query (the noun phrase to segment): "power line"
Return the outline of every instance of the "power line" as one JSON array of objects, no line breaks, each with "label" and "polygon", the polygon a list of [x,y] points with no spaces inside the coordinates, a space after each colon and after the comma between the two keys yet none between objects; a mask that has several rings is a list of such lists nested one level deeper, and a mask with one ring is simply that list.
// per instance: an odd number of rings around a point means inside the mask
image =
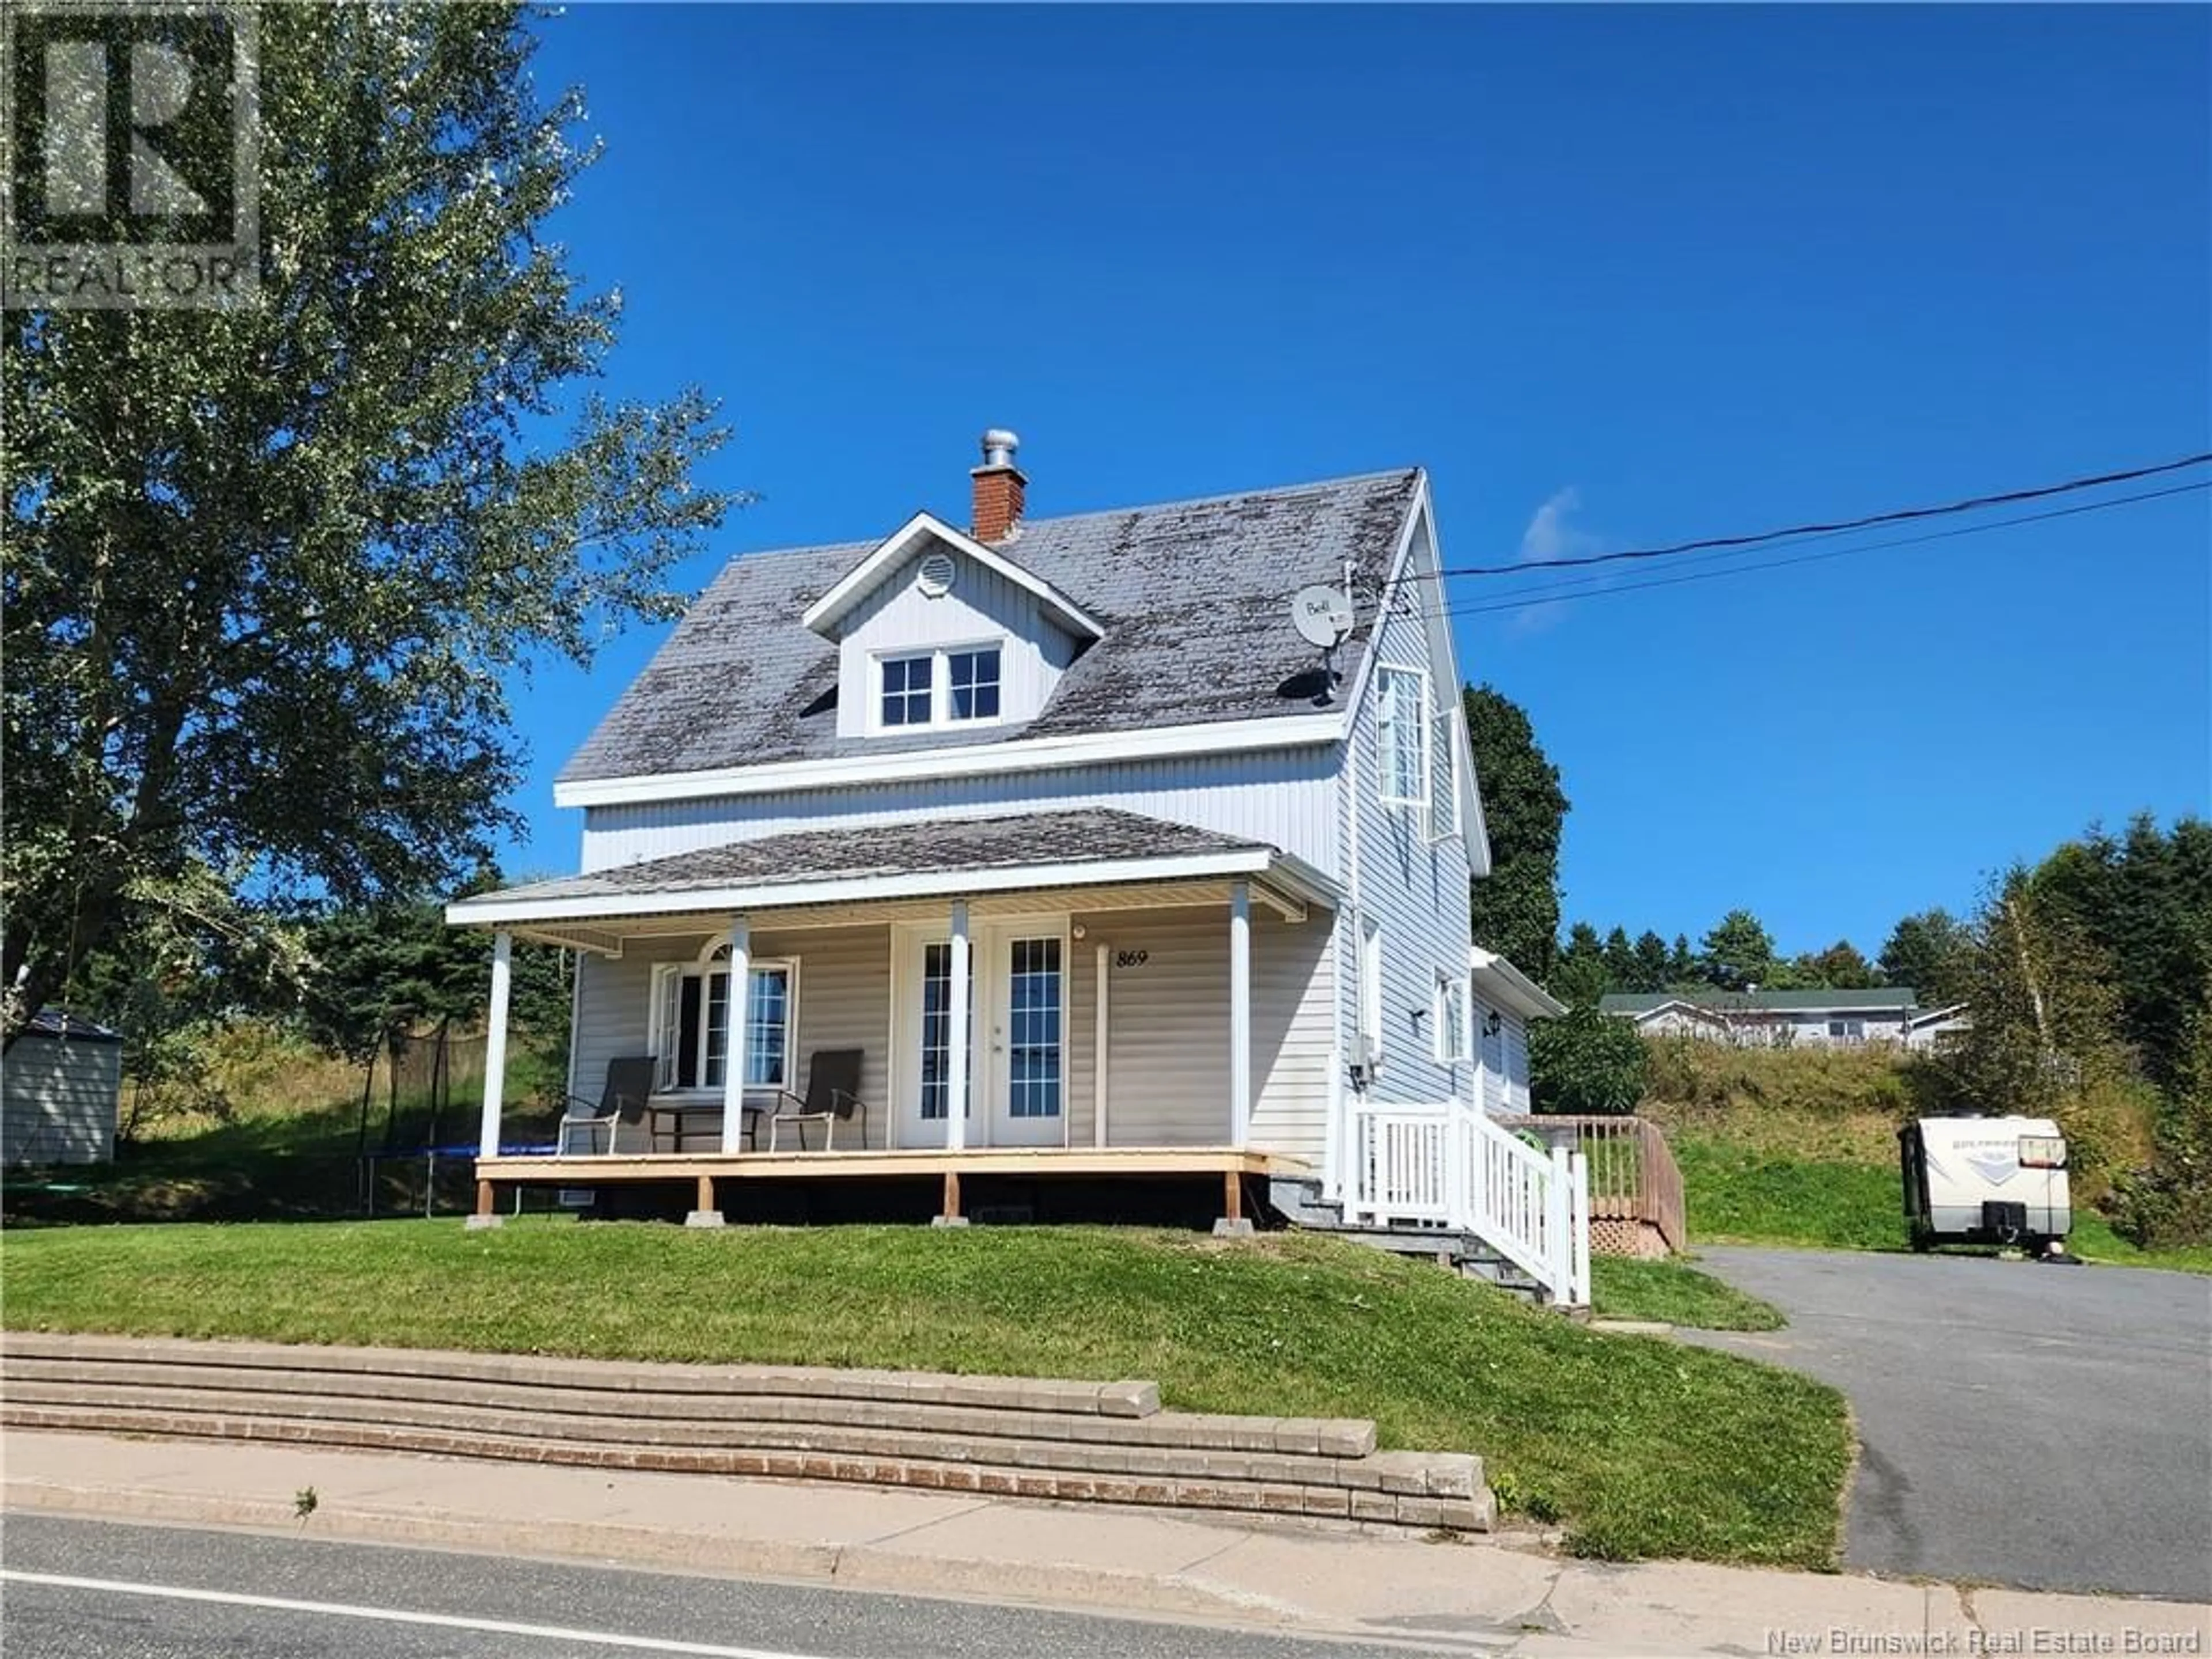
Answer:
[{"label": "power line", "polygon": [[1572,599],[1630,592],[1797,566],[1860,554],[1972,535],[2212,489],[2212,479],[1917,535],[1847,545],[1800,556],[1612,586],[1602,578],[1587,578],[1492,594],[1479,605],[1449,605],[1422,613],[1429,618],[1480,616]]},{"label": "power line", "polygon": [[[1806,524],[1745,535],[1703,538],[1666,545],[1540,561],[1545,568],[1558,569],[1654,559],[1711,550],[1747,548],[1784,540],[1831,535],[1883,525],[1958,514],[1989,507],[2050,497],[2168,473],[2212,462],[2212,451],[2170,461],[2044,485],[1970,498],[1941,505],[1901,508],[1850,520]],[[1447,567],[1435,574],[1443,578],[1528,574],[1533,561],[1505,565]]]}]

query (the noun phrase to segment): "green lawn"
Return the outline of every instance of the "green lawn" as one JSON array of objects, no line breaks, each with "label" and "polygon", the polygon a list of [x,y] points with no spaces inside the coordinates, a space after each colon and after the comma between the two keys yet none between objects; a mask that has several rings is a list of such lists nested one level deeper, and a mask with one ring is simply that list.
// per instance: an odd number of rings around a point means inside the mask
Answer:
[{"label": "green lawn", "polygon": [[1779,1310],[1680,1261],[1593,1257],[1593,1311],[1598,1317],[1653,1321],[1695,1328],[1724,1330],[1772,1330],[1787,1323]]},{"label": "green lawn", "polygon": [[0,1248],[10,1327],[709,1361],[738,1359],[1159,1382],[1168,1404],[1188,1409],[1375,1418],[1385,1445],[1480,1451],[1508,1508],[1564,1522],[1573,1550],[1613,1559],[1671,1556],[1832,1569],[1852,1443],[1841,1396],[1808,1378],[1662,1340],[1603,1335],[1423,1265],[1337,1241],[1287,1235],[1233,1246],[1185,1234],[1091,1228],[742,1228],[709,1233],[653,1224],[580,1224],[548,1218],[470,1234],[455,1221],[56,1228],[9,1233]]},{"label": "green lawn", "polygon": [[[1689,1231],[1693,1243],[1778,1244],[1832,1249],[1899,1250],[1908,1248],[1895,1164],[1803,1158],[1765,1146],[1678,1132],[1668,1139],[1684,1176]],[[2076,1206],[2069,1248],[2092,1262],[2212,1273],[2212,1246],[2145,1252],[2116,1236],[2101,1216],[2086,1206]]]}]

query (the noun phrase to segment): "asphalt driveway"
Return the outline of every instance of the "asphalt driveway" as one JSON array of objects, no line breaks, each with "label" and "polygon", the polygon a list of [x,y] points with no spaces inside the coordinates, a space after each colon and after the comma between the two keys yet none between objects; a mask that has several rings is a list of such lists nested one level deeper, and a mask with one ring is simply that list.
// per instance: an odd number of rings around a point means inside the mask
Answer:
[{"label": "asphalt driveway", "polygon": [[1698,1251],[1708,1271],[1785,1310],[1790,1328],[1765,1334],[1683,1333],[1693,1340],[1802,1370],[1841,1388],[1850,1400],[1863,1450],[1846,1522],[1845,1560],[1855,1570],[2057,1590],[2106,1590],[2212,1602],[2212,1278],[2172,1273],[1973,1258],[1715,1247]]}]

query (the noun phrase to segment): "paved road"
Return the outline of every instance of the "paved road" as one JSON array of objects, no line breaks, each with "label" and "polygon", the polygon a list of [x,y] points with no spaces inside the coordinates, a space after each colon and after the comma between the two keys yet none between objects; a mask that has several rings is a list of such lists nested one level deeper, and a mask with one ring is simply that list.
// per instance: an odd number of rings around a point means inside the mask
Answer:
[{"label": "paved road", "polygon": [[2172,1273],[1954,1257],[1711,1247],[1698,1253],[1716,1275],[1784,1309],[1791,1325],[1774,1334],[1696,1334],[1694,1339],[1804,1370],[1838,1386],[1850,1396],[1864,1449],[1847,1518],[1846,1560],[1853,1569],[2059,1590],[2113,1590],[2197,1601],[2212,1600],[2212,1279]]},{"label": "paved road", "polygon": [[1403,1659],[1405,1648],[1337,1644],[1189,1626],[827,1589],[232,1533],[12,1514],[4,1520],[4,1568],[0,1568],[0,1647],[10,1659],[222,1659],[248,1653],[301,1659],[534,1659],[678,1654],[712,1659]]}]

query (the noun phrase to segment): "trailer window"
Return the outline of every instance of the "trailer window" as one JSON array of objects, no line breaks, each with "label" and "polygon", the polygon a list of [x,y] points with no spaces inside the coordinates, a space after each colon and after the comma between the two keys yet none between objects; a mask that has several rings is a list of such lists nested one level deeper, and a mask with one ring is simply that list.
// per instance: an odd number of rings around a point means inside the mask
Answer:
[{"label": "trailer window", "polygon": [[2060,1169],[2065,1167],[2065,1145],[2062,1136],[2021,1136],[2018,1146],[2018,1162],[2022,1168]]}]

